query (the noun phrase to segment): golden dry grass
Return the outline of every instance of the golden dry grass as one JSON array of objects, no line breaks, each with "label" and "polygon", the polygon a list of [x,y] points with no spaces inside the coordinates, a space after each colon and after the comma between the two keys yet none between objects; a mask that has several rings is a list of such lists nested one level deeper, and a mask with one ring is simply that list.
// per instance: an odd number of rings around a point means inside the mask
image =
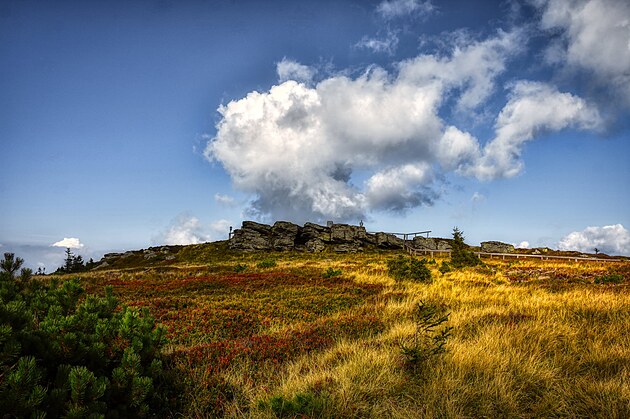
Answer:
[{"label": "golden dry grass", "polygon": [[[380,284],[386,287],[382,294],[395,296],[383,301],[378,309],[389,328],[383,334],[369,340],[341,341],[334,348],[297,359],[272,379],[271,385],[248,394],[248,405],[257,407],[257,402],[280,396],[286,400],[295,400],[296,395],[314,395],[324,401],[308,416],[323,417],[602,417],[619,418],[630,417],[630,297],[628,283],[610,286],[596,285],[589,281],[571,281],[606,272],[610,264],[525,261],[516,263],[489,261],[487,268],[458,271],[442,275],[433,268],[434,281],[429,285],[407,282],[397,283],[387,276],[383,258],[373,263],[356,263],[358,258],[332,262],[322,262],[320,266],[334,266],[361,283]],[[418,300],[447,306],[451,313],[449,322],[454,329],[446,354],[435,360],[418,375],[403,369],[398,342],[415,331],[409,316]],[[263,408],[231,412],[236,416],[261,417],[277,417],[268,405],[258,403]],[[510,282],[506,274],[516,269],[535,272],[519,282]],[[564,279],[538,278],[546,272],[562,272]]]},{"label": "golden dry grass", "polygon": [[[82,277],[97,284],[112,275],[122,282],[157,277],[170,280],[232,270],[237,263],[248,264],[248,272],[312,272],[316,278],[329,267],[341,271],[343,278],[364,286],[382,286],[380,294],[361,305],[327,315],[330,322],[341,316],[377,316],[385,326],[383,333],[351,340],[340,335],[333,345],[303,355],[280,364],[236,362],[221,372],[221,382],[227,385],[231,393],[221,410],[226,417],[270,418],[279,417],[370,417],[377,418],[578,417],[630,418],[630,263],[565,262],[530,260],[509,261],[485,260],[486,266],[439,274],[438,267],[443,258],[430,265],[434,280],[429,284],[395,281],[387,275],[386,261],[395,255],[385,253],[349,255],[297,255],[293,254],[251,255],[205,265],[200,262],[156,271],[148,270],[87,274]],[[415,373],[404,367],[399,342],[410,337],[416,329],[410,315],[419,301],[443,307],[450,312],[449,324],[453,330],[446,346],[447,352],[429,362]],[[184,416],[209,418],[207,395],[212,392],[193,384],[208,381],[207,369],[193,369]],[[594,284],[595,279],[610,273],[620,274],[624,279],[620,284]],[[270,269],[256,268],[257,262],[270,257],[277,259],[277,266]],[[285,402],[298,408],[282,410]]]}]

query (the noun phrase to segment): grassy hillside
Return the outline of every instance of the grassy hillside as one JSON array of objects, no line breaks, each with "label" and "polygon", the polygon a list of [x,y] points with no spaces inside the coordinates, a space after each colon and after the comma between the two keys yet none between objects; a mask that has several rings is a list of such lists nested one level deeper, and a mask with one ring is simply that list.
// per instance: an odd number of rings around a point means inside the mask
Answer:
[{"label": "grassy hillside", "polygon": [[[133,255],[120,268],[81,274],[80,279],[89,291],[102,293],[105,285],[111,285],[122,303],[146,308],[167,328],[170,340],[167,350],[171,364],[185,381],[180,412],[188,417],[421,417],[630,417],[630,263],[569,263],[553,261],[487,261],[485,266],[439,273],[440,260],[428,264],[434,280],[430,283],[393,280],[387,273],[387,260],[395,256],[394,252],[346,255],[326,254],[233,254],[220,244],[178,247],[169,260]],[[410,366],[401,352],[401,343],[411,342],[417,330],[413,312],[420,301],[449,317],[445,324],[453,328],[445,346],[446,352]]]}]

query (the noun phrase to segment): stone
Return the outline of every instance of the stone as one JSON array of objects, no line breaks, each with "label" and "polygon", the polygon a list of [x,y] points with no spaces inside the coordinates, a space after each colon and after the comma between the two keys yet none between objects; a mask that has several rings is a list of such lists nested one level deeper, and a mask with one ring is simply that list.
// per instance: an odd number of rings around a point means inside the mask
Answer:
[{"label": "stone", "polygon": [[232,237],[229,242],[230,249],[243,251],[247,252],[272,250],[272,232],[270,226],[249,221],[244,221],[241,228],[234,231]]},{"label": "stone", "polygon": [[92,270],[93,271],[99,269],[105,268],[111,265],[106,261],[104,261],[97,266],[90,270]]},{"label": "stone", "polygon": [[318,239],[324,242],[331,242],[331,232],[330,228],[311,223],[306,223],[300,232],[298,240],[304,243],[312,239]]},{"label": "stone", "polygon": [[436,238],[436,250],[447,251],[453,250],[452,249],[452,239]]},{"label": "stone", "polygon": [[300,229],[299,225],[284,221],[277,221],[271,229],[272,239],[272,246],[274,250],[281,251],[286,251],[293,250],[296,244],[296,240],[298,236]]},{"label": "stone", "polygon": [[495,241],[487,241],[485,242],[481,242],[481,252],[492,253],[514,253],[515,249],[513,245],[501,242]]},{"label": "stone", "polygon": [[348,224],[333,224],[330,228],[330,233],[331,241],[337,243],[341,243],[352,242],[366,239],[367,234],[364,227],[347,225]]},{"label": "stone", "polygon": [[419,250],[433,250],[448,251],[452,249],[452,239],[440,238],[428,238],[420,236],[416,236],[413,240],[413,247]]},{"label": "stone", "polygon": [[333,247],[333,251],[337,253],[356,253],[362,251],[361,247],[354,243],[345,243],[343,244],[338,244]]},{"label": "stone", "polygon": [[315,253],[321,252],[325,250],[326,249],[326,245],[325,244],[321,239],[317,238],[314,238],[306,242],[305,247],[307,251]]},{"label": "stone", "polygon": [[413,246],[415,249],[422,250],[437,250],[437,245],[436,240],[432,238],[428,238],[420,236],[417,236],[413,238]]},{"label": "stone", "polygon": [[399,249],[403,248],[404,244],[404,240],[403,240],[392,234],[385,233],[379,232],[375,234],[376,245],[381,248],[388,249]]}]

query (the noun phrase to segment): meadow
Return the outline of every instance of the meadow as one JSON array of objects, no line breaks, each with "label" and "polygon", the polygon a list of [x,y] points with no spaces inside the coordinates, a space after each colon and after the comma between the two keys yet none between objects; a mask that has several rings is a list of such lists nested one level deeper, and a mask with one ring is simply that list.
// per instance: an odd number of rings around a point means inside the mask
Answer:
[{"label": "meadow", "polygon": [[[109,285],[122,304],[146,308],[166,329],[169,342],[165,349],[169,365],[183,381],[177,417],[376,417],[409,418],[458,417],[630,417],[630,263],[484,260],[485,265],[439,273],[440,259],[428,261],[432,282],[396,281],[388,275],[387,263],[397,252],[381,252],[344,255],[331,254],[268,253],[251,255],[204,253],[201,246],[184,247],[172,266],[143,266],[78,274],[88,292],[101,293]],[[400,348],[416,336],[418,322],[413,315],[419,303],[433,307],[449,319],[442,325],[451,327],[443,352],[410,366]]]}]

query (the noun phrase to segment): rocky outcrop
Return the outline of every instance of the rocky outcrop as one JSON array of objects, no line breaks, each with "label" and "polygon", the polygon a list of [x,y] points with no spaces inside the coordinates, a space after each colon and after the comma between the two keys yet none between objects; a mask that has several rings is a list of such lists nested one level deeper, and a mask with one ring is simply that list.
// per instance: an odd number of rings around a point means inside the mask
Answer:
[{"label": "rocky outcrop", "polygon": [[356,226],[345,224],[333,224],[329,226],[323,226],[311,223],[307,223],[302,227],[286,221],[278,221],[272,226],[248,221],[244,221],[241,228],[234,231],[229,243],[230,249],[248,252],[273,250],[280,251],[288,251],[292,250],[314,252],[322,252],[329,246],[334,252],[349,253],[362,251],[366,247],[375,247],[385,249],[401,249],[404,243],[402,239],[390,234],[384,233],[369,234],[363,226]]},{"label": "rocky outcrop", "polygon": [[273,250],[280,251],[293,250],[300,228],[298,225],[289,222],[279,221],[274,224],[271,228],[272,239],[272,243],[271,243]]},{"label": "rocky outcrop", "polygon": [[375,233],[375,243],[379,248],[390,249],[399,249],[403,247],[404,241],[396,236],[395,235],[381,232],[377,232],[379,233]]},{"label": "rocky outcrop", "polygon": [[413,247],[419,250],[452,250],[452,239],[440,238],[428,238],[420,236],[416,236],[413,240]]},{"label": "rocky outcrop", "polygon": [[272,249],[272,231],[270,226],[249,221],[243,221],[242,228],[234,231],[229,243],[231,249],[249,252],[254,251],[267,251]]},{"label": "rocky outcrop", "polygon": [[496,241],[487,241],[485,242],[481,242],[481,251],[488,253],[513,253],[515,250],[514,245]]}]

